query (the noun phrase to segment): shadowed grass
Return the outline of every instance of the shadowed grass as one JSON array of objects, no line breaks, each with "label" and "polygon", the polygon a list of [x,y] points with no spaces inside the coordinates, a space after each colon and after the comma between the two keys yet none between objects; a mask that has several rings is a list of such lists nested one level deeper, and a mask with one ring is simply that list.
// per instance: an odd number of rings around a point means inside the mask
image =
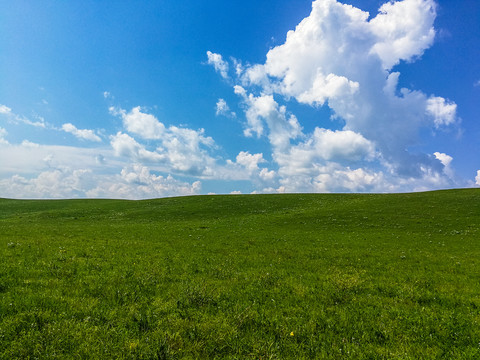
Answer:
[{"label": "shadowed grass", "polygon": [[308,195],[205,196],[139,201],[97,200],[58,200],[40,201],[0,200],[0,358],[94,358],[159,359],[201,358],[260,359],[344,358],[359,359],[384,358],[418,359],[425,358],[480,358],[480,342],[480,190],[470,189],[409,194],[367,195],[342,194]]}]

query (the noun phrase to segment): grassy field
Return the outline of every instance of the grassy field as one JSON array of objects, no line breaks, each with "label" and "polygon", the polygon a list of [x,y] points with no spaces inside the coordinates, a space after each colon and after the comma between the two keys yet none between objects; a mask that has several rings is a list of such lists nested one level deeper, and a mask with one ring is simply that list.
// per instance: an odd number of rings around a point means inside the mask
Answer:
[{"label": "grassy field", "polygon": [[139,201],[97,200],[62,200],[36,201],[0,200],[0,359],[77,359],[90,358],[113,359],[432,359],[480,359],[480,188],[409,194],[367,195],[271,195],[201,196]]}]

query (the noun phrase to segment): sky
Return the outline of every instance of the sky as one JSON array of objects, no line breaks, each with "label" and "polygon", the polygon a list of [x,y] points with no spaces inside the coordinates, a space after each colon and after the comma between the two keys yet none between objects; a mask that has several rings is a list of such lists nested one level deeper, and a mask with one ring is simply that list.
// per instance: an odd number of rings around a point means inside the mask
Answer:
[{"label": "sky", "polygon": [[480,186],[480,2],[476,0],[410,0],[396,1],[364,0],[282,0],[202,1],[194,0],[132,1],[0,1],[0,198],[109,198],[138,199],[200,194],[316,192],[407,192]]}]

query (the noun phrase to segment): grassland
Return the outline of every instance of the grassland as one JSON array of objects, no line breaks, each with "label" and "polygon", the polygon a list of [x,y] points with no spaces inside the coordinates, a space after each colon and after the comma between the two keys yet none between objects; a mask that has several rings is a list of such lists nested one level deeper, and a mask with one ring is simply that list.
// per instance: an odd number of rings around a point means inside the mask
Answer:
[{"label": "grassland", "polygon": [[468,189],[410,194],[369,195],[307,195],[203,196],[140,201],[98,200],[60,200],[38,201],[0,200],[0,359],[115,359],[391,359],[476,359],[480,358],[480,189]]}]

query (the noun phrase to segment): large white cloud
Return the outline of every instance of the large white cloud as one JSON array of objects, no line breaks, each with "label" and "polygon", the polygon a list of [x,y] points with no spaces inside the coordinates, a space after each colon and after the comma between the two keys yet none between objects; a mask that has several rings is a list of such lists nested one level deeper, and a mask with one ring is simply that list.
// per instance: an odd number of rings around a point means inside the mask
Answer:
[{"label": "large white cloud", "polygon": [[[417,60],[433,43],[435,34],[436,3],[432,0],[414,0],[392,1],[383,5],[376,16],[370,17],[368,13],[335,0],[315,0],[312,5],[312,12],[293,30],[288,32],[285,42],[268,51],[265,64],[241,65],[235,63],[238,76],[234,91],[240,98],[245,107],[246,124],[244,135],[260,137],[267,136],[272,146],[272,157],[279,167],[280,182],[285,189],[332,191],[339,190],[366,191],[370,189],[388,191],[420,189],[451,184],[451,169],[438,156],[408,150],[418,144],[420,129],[429,127],[434,131],[458,122],[455,103],[438,96],[398,87],[400,73],[391,69],[400,62]],[[311,134],[304,134],[300,122],[280,101],[288,102],[293,98],[301,104],[315,107],[326,105],[332,110],[333,116],[344,129],[335,131],[318,127]],[[351,185],[356,181],[362,186]]]}]

